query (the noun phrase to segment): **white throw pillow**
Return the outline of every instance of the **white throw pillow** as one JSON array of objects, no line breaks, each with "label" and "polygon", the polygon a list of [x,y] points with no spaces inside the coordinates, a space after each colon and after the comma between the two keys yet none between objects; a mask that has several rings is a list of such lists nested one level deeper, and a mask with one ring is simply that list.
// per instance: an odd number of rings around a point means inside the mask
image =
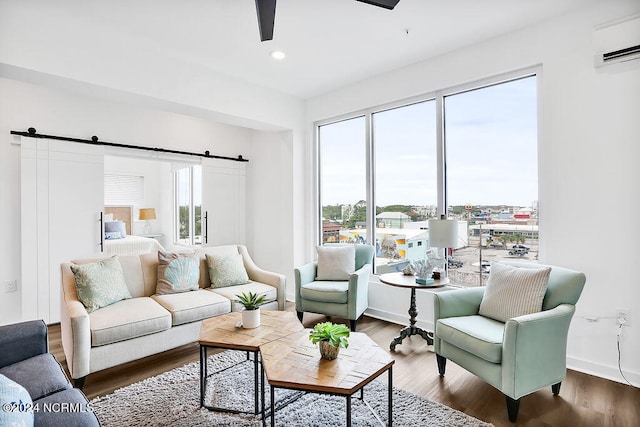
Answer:
[{"label": "white throw pillow", "polygon": [[478,314],[503,322],[512,318],[541,311],[544,297],[547,287],[551,268],[522,268],[494,262],[491,267],[490,273]]},{"label": "white throw pillow", "polygon": [[346,245],[344,246],[321,246],[317,247],[318,260],[317,263],[317,275],[316,280],[348,280],[350,275],[355,272],[355,245]]}]

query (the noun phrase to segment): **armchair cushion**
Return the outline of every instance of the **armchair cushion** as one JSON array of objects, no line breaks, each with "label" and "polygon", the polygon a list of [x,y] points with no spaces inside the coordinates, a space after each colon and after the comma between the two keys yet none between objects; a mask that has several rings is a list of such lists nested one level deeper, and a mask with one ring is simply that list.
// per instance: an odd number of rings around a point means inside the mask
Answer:
[{"label": "armchair cushion", "polygon": [[315,281],[301,286],[300,293],[303,298],[314,301],[344,304],[348,302],[348,292],[349,282],[345,281]]},{"label": "armchair cushion", "polygon": [[504,329],[504,323],[478,315],[454,317],[437,320],[436,327],[436,335],[441,339],[475,355],[491,363],[501,363],[502,359],[502,353]]},{"label": "armchair cushion", "polygon": [[550,267],[534,269],[517,267],[500,263],[493,263],[484,295],[479,308],[479,314],[505,323],[508,319],[541,311],[544,298],[551,271]]},{"label": "armchair cushion", "polygon": [[355,271],[356,267],[355,245],[346,245],[344,246],[323,246],[317,247],[318,260],[316,280],[325,280],[329,281],[336,280],[349,280],[350,275]]}]

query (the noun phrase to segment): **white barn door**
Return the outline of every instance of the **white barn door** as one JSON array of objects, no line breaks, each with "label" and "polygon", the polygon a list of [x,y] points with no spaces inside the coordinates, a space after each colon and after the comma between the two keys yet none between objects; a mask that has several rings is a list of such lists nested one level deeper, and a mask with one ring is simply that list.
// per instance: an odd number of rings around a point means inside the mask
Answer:
[{"label": "white barn door", "polygon": [[21,138],[22,242],[22,320],[41,318],[47,323],[60,322],[60,286],[61,282],[60,263],[74,259],[102,256],[101,245],[102,229],[100,218],[104,203],[104,156],[102,147],[70,142],[43,139]]},{"label": "white barn door", "polygon": [[211,246],[231,244],[246,244],[246,163],[219,159],[211,159],[205,158],[202,162],[202,241],[204,246]]}]

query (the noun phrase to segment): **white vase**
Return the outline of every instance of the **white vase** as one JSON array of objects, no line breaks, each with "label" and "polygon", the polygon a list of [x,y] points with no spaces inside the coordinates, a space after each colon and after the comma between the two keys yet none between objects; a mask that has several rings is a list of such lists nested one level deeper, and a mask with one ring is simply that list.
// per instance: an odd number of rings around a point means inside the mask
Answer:
[{"label": "white vase", "polygon": [[259,308],[255,310],[246,310],[242,311],[242,322],[243,328],[256,328],[260,326],[260,310]]}]

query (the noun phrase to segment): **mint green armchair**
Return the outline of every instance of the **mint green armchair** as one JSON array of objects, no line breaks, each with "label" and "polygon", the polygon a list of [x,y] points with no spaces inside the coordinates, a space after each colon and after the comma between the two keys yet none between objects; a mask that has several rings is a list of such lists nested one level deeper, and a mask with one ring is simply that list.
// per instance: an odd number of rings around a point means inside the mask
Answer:
[{"label": "mint green armchair", "polygon": [[357,244],[355,248],[355,272],[351,274],[348,281],[316,281],[317,271],[317,261],[312,262],[295,269],[295,301],[298,318],[302,321],[304,312],[309,312],[350,319],[350,329],[356,332],[357,320],[368,307],[368,287],[374,253],[374,249],[371,245]]},{"label": "mint green armchair", "polygon": [[[450,360],[479,377],[505,394],[509,421],[516,422],[521,397],[550,385],[555,396],[559,393],[561,383],[566,375],[566,352],[568,329],[586,279],[583,273],[552,266],[541,312],[511,318],[504,323],[478,315],[485,288],[471,288],[443,292],[434,294],[434,344],[440,376],[445,374],[446,359]],[[539,268],[548,266],[518,262],[504,262],[510,265],[526,268]]]}]

